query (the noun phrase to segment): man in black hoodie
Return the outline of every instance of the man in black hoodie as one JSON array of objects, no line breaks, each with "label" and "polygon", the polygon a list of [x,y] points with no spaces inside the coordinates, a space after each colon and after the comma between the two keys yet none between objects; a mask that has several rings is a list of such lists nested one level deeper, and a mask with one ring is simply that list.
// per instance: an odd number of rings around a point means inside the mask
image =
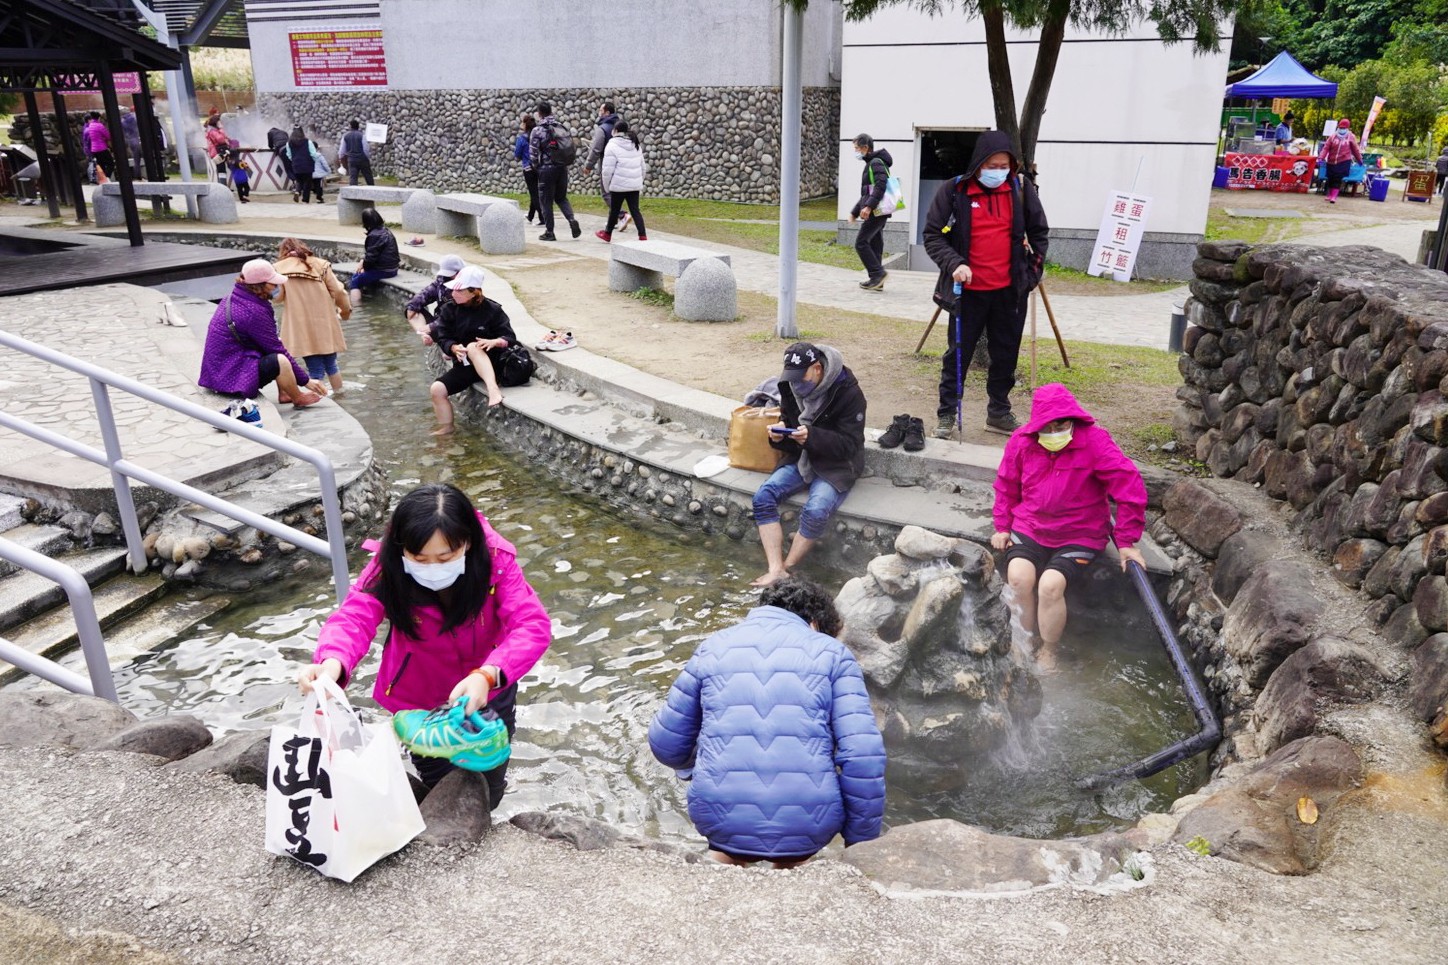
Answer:
[{"label": "man in black hoodie", "polygon": [[867,134],[860,134],[853,140],[856,158],[865,162],[861,177],[861,196],[851,210],[850,223],[861,222],[854,245],[867,273],[867,279],[859,284],[864,290],[882,292],[887,271],[883,267],[883,231],[892,211],[879,211],[885,193],[892,157],[886,149],[875,150],[873,139]]},{"label": "man in black hoodie", "polygon": [[[986,335],[990,364],[987,379],[987,430],[1008,435],[1021,426],[1011,410],[1008,394],[1013,386],[1029,293],[1040,281],[1048,245],[1048,224],[1034,185],[1020,176],[1020,164],[1009,136],[999,131],[986,131],[979,137],[966,174],[946,182],[938,189],[924,221],[923,240],[927,252],[941,270],[935,295],[936,302],[952,313],[948,349],[942,359],[935,437],[949,438],[956,425],[964,374],[981,335]],[[953,294],[957,283],[962,294]]]},{"label": "man in black hoodie", "polygon": [[[789,575],[789,569],[800,562],[823,533],[830,518],[864,470],[864,435],[866,400],[856,378],[833,347],[798,341],[786,350],[784,368],[779,380],[782,419],[770,428],[770,445],[780,452],[779,465],[757,491],[753,500],[753,516],[758,526],[768,568],[767,572],[752,582],[754,586],[768,586]],[[798,530],[785,559],[779,507],[790,495],[807,489],[806,501],[800,512]]]}]

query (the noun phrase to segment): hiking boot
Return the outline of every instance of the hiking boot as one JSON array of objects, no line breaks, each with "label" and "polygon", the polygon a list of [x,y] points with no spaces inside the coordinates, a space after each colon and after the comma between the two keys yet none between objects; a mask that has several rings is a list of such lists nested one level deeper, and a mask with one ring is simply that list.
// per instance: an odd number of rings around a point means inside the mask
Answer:
[{"label": "hiking boot", "polygon": [[510,751],[506,725],[493,711],[486,711],[464,714],[467,698],[459,697],[452,705],[429,711],[413,709],[401,711],[393,716],[393,728],[401,743],[416,756],[447,759],[456,766],[473,771],[492,770],[508,759]]},{"label": "hiking boot", "polygon": [[938,416],[934,436],[938,439],[949,439],[955,431],[956,427],[956,419],[951,415],[947,414]]},{"label": "hiking boot", "polygon": [[540,241],[556,241],[556,235],[551,231],[546,231],[538,237]]},{"label": "hiking boot", "polygon": [[1021,423],[1010,411],[998,416],[988,416],[985,425],[986,431],[1007,435],[1011,435],[1021,427]]},{"label": "hiking boot", "polygon": [[904,434],[904,440],[903,449],[908,452],[917,452],[924,448],[925,443],[924,436],[923,419],[911,417]]},{"label": "hiking boot", "polygon": [[600,230],[595,233],[596,237],[606,243],[611,242],[611,232]]},{"label": "hiking boot", "polygon": [[576,239],[581,236],[582,230],[578,221],[575,220],[570,222],[570,226],[572,237]]},{"label": "hiking boot", "polygon": [[912,418],[907,414],[902,414],[894,417],[891,424],[879,438],[877,443],[883,448],[892,449],[900,445],[904,440]]}]

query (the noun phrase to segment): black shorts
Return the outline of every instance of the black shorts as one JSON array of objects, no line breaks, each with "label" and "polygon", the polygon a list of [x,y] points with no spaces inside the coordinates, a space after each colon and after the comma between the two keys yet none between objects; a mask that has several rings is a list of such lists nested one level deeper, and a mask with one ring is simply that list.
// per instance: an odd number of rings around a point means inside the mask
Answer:
[{"label": "black shorts", "polygon": [[767,856],[747,855],[731,852],[716,846],[712,842],[708,842],[709,849],[724,855],[733,860],[741,862],[756,862],[760,861],[783,862],[801,862],[812,858],[817,852],[801,855],[777,855]]},{"label": "black shorts", "polygon": [[465,390],[482,381],[482,378],[471,364],[454,364],[450,369],[436,380],[444,385],[449,396]]},{"label": "black shorts", "polygon": [[1068,583],[1078,574],[1084,571],[1100,552],[1080,545],[1069,544],[1059,547],[1048,547],[1016,532],[1011,532],[1012,544],[1005,557],[1006,568],[1013,559],[1023,559],[1032,564],[1038,577],[1046,570],[1055,570],[1061,573]]},{"label": "black shorts", "polygon": [[279,355],[270,353],[262,356],[258,361],[258,368],[259,388],[265,386],[278,379],[280,370]]}]

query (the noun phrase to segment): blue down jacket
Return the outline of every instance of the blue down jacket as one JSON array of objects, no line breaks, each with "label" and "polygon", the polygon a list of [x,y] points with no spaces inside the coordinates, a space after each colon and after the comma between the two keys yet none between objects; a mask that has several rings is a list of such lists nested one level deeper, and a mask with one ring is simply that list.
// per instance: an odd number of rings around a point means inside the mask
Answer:
[{"label": "blue down jacket", "polygon": [[739,855],[768,859],[811,856],[842,832],[846,845],[879,837],[885,798],[885,753],[858,662],[841,642],[814,630],[797,615],[780,607],[755,607],[741,623],[710,636],[700,646],[670,690],[666,704],[650,723],[649,738],[653,754],[668,767],[694,770],[687,800],[690,819],[712,848]]}]

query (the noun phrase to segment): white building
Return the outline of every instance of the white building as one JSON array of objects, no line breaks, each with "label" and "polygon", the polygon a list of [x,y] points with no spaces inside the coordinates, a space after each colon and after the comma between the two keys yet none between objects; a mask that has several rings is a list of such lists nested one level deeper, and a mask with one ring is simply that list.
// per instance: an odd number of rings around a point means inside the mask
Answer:
[{"label": "white building", "polygon": [[[1225,37],[1219,53],[1195,55],[1190,41],[1167,46],[1148,22],[1117,37],[1069,30],[1062,47],[1038,141],[1039,190],[1052,229],[1051,262],[1085,269],[1109,192],[1132,189],[1153,199],[1135,273],[1143,277],[1186,278],[1206,225],[1230,39]],[[839,217],[844,220],[856,199],[861,168],[851,146],[856,134],[867,133],[894,155],[893,173],[902,179],[909,206],[893,218],[886,242],[889,251],[911,250],[911,267],[933,268],[920,243],[923,215],[938,184],[962,172],[979,131],[995,127],[983,23],[953,10],[935,19],[905,6],[890,7],[866,22],[844,23],[839,154]],[[1008,35],[1015,94],[1024,101],[1035,59],[1037,35],[1012,31]]]}]

